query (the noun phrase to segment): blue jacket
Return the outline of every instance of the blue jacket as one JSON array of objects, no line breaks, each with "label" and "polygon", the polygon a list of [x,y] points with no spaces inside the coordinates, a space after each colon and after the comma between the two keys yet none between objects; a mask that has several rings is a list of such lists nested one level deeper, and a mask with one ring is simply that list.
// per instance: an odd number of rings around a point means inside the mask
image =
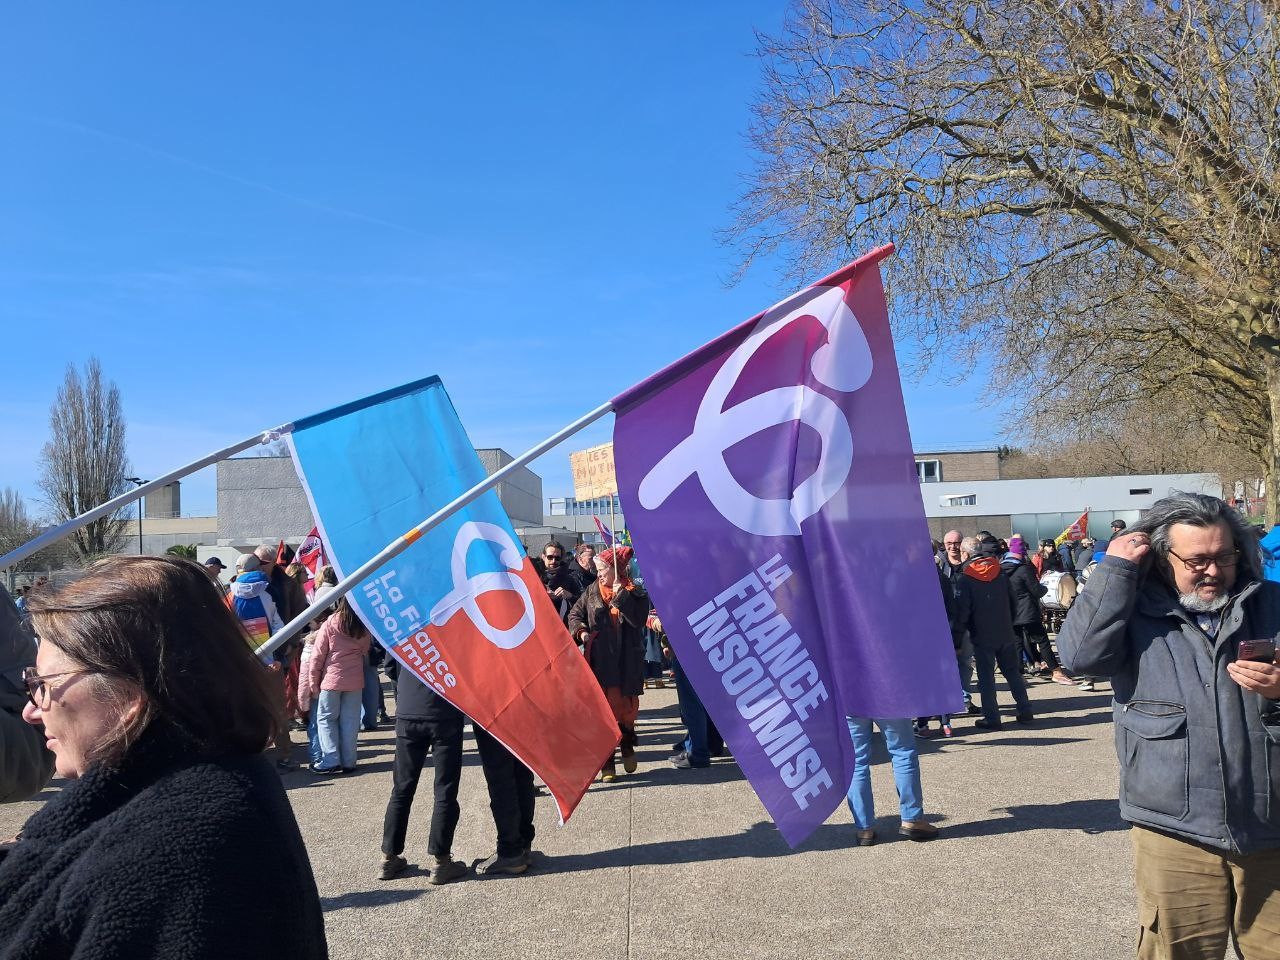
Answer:
[{"label": "blue jacket", "polygon": [[1224,609],[1217,637],[1210,639],[1180,605],[1174,592],[1156,577],[1143,575],[1136,564],[1110,555],[1100,562],[1069,612],[1058,639],[1061,662],[1069,671],[1112,678],[1116,745],[1121,771],[1121,813],[1125,820],[1240,854],[1280,847],[1280,705],[1237,685],[1225,670],[1242,639],[1280,640],[1280,584],[1263,581],[1245,582]]}]

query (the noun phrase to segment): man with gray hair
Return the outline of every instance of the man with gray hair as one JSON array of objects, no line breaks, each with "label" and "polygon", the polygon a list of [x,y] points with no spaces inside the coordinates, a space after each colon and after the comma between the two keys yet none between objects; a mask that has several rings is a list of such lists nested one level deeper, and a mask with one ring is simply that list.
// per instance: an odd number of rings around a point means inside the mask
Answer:
[{"label": "man with gray hair", "polygon": [[1280,679],[1274,644],[1280,637],[1280,585],[1261,580],[1257,542],[1237,513],[1217,497],[1179,492],[1157,502],[1141,520],[1116,536],[1068,615],[1058,641],[1062,663],[1073,672],[1112,678],[1116,740],[1121,769],[1120,814],[1131,823],[1141,927],[1138,958],[1221,958],[1233,938],[1245,960],[1280,957]]}]

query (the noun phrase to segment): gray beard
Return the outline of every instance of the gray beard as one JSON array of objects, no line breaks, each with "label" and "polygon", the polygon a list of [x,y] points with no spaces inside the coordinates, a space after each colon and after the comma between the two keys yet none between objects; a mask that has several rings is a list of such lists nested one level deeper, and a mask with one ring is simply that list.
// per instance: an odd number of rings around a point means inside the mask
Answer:
[{"label": "gray beard", "polygon": [[1195,593],[1179,594],[1179,604],[1188,611],[1195,613],[1214,613],[1223,609],[1230,600],[1230,595],[1223,593],[1211,600],[1203,600]]}]

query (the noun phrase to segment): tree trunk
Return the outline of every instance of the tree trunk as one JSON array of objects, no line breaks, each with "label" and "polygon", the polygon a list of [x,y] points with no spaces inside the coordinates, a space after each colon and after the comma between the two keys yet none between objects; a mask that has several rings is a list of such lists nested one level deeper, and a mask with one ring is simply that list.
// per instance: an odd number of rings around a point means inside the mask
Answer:
[{"label": "tree trunk", "polygon": [[1266,524],[1268,529],[1280,522],[1280,355],[1268,351],[1263,360],[1265,369],[1270,419],[1270,445],[1263,463],[1264,469]]}]

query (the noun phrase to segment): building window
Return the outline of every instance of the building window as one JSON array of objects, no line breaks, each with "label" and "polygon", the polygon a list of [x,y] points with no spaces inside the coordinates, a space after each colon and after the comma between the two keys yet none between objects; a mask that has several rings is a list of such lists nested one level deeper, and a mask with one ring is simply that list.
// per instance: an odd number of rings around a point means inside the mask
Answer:
[{"label": "building window", "polygon": [[932,482],[940,482],[942,478],[941,464],[939,460],[920,460],[916,461],[916,465],[918,478],[921,483]]},{"label": "building window", "polygon": [[976,494],[969,494],[967,495],[952,495],[940,497],[940,506],[947,507],[976,506]]},{"label": "building window", "polygon": [[1129,490],[1129,495],[1134,496],[1140,496],[1151,495],[1152,491],[1152,488],[1133,488]]}]

